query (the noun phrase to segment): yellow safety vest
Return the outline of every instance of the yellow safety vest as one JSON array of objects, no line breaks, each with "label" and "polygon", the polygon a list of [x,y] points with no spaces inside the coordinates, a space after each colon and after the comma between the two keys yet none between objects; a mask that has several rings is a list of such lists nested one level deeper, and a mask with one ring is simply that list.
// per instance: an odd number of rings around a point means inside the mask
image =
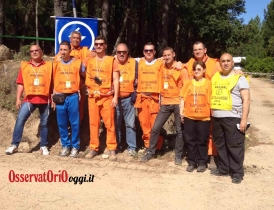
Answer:
[{"label": "yellow safety vest", "polygon": [[226,110],[232,110],[232,104],[231,91],[235,86],[237,83],[241,75],[233,75],[227,78],[222,78],[219,72],[217,72],[212,78],[212,86],[211,105],[211,109]]}]

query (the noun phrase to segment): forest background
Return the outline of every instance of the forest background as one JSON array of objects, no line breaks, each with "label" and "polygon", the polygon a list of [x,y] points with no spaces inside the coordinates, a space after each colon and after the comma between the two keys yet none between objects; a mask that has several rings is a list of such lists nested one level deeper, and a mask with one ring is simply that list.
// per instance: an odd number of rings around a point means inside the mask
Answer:
[{"label": "forest background", "polygon": [[[245,70],[255,72],[274,73],[274,0],[271,1],[264,13],[264,18],[262,21],[258,16],[248,22],[248,24],[244,24],[240,16],[245,10],[245,0],[75,0],[77,13],[77,17],[98,17],[103,19],[99,23],[99,31],[108,39],[108,54],[112,54],[118,42],[123,42],[127,43],[131,51],[133,57],[141,57],[144,44],[149,41],[155,43],[159,57],[161,52],[164,47],[169,46],[174,48],[176,53],[176,59],[186,63],[192,55],[192,46],[194,42],[201,41],[205,43],[208,50],[209,56],[219,58],[222,53],[228,52],[236,56],[247,57],[246,61],[243,63]],[[55,32],[55,26],[54,19],[49,16],[73,16],[71,0],[0,0],[0,35],[19,36],[28,36],[54,38]],[[29,47],[36,40],[7,38],[0,36],[0,43],[5,45],[16,53],[28,51]],[[39,41],[46,55],[53,54],[54,50],[54,41]]]}]

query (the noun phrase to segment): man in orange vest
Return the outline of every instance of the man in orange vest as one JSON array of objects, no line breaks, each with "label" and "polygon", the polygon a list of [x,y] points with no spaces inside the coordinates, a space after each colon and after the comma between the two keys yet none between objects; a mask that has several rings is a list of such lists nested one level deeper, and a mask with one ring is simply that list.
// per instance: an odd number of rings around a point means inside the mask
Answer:
[{"label": "man in orange vest", "polygon": [[107,147],[102,157],[107,158],[112,161],[117,159],[115,151],[117,147],[115,130],[114,121],[114,109],[118,103],[119,85],[119,73],[118,68],[113,67],[113,63],[114,57],[106,55],[106,51],[107,45],[105,37],[100,35],[95,38],[95,47],[96,57],[92,58],[87,61],[86,70],[86,79],[85,83],[88,89],[89,122],[90,124],[90,152],[86,156],[86,158],[91,158],[95,157],[98,153],[99,149],[99,138],[100,118],[102,117],[105,126],[107,131],[107,136],[106,141]]},{"label": "man in orange vest", "polygon": [[[159,103],[160,83],[161,73],[160,75],[160,70],[163,65],[163,61],[161,60],[155,59],[156,50],[154,45],[150,41],[144,45],[143,55],[144,53],[144,59],[139,59],[138,68],[138,75],[137,94],[137,98],[134,106],[138,109],[138,116],[143,133],[142,138],[143,139],[145,148],[143,152],[146,153],[149,147],[149,145],[151,130],[153,126],[158,112],[160,107]],[[156,150],[161,150],[163,142],[163,137],[159,136]]]},{"label": "man in orange vest", "polygon": [[211,107],[212,111],[213,139],[218,152],[219,157],[218,170],[211,170],[211,174],[218,176],[226,176],[230,175],[232,178],[232,183],[236,184],[240,184],[244,175],[244,168],[243,166],[245,150],[245,133],[248,127],[248,117],[250,106],[250,97],[249,84],[245,77],[238,74],[233,71],[234,67],[233,59],[231,55],[226,53],[221,56],[220,61],[222,71],[221,73],[217,73],[213,76],[212,81]]},{"label": "man in orange vest", "polygon": [[[83,65],[84,63],[84,61],[91,56],[91,53],[87,46],[80,46],[82,34],[78,31],[72,31],[70,35],[70,39],[71,49],[70,56],[81,60]],[[80,114],[80,122],[82,121],[84,114],[84,108],[85,98],[86,88],[84,82],[85,84],[83,77],[81,77],[81,83],[80,90],[81,96],[79,108]],[[60,53],[59,53],[55,56],[55,60],[56,59],[60,58]]]},{"label": "man in orange vest", "polygon": [[[209,57],[207,54],[207,49],[203,43],[199,41],[198,41],[194,43],[193,48],[193,52],[194,58],[191,58],[186,64],[188,70],[188,74],[191,79],[193,76],[192,66],[195,61],[203,61],[206,65],[206,69],[205,78],[211,80],[212,76],[217,72],[218,72],[222,71],[220,65],[219,60],[214,58]],[[210,134],[208,144],[208,155],[216,157],[217,155],[217,151],[212,139],[212,125],[210,129]],[[215,163],[217,163],[217,159],[215,159]]]},{"label": "man in orange vest", "polygon": [[[12,142],[10,147],[5,151],[8,156],[18,151],[18,147],[21,141],[24,127],[26,121],[36,108],[40,109],[39,110],[40,116],[40,150],[43,155],[50,155],[47,147],[48,143],[48,122],[50,102],[51,100],[50,95],[51,91],[50,91],[52,72],[52,62],[45,62],[42,58],[43,54],[41,48],[37,45],[32,45],[30,48],[30,52],[31,60],[28,62],[22,62],[21,65],[16,82],[17,83],[16,106],[19,110],[19,111],[14,129],[13,134]],[[22,104],[21,99],[23,92],[25,93],[25,97]]]},{"label": "man in orange vest", "polygon": [[[80,89],[80,75],[82,71],[82,64],[81,60],[70,56],[71,46],[68,41],[64,41],[60,43],[60,47],[59,49],[61,57],[61,61],[57,61],[53,62],[53,77],[54,87],[52,99],[53,99],[52,107],[56,109],[56,113],[58,126],[62,147],[60,154],[60,156],[66,156],[70,155],[70,157],[76,158],[80,147],[80,120],[79,111]],[[71,130],[71,140],[69,137],[68,124],[70,124]]]},{"label": "man in orange vest", "polygon": [[163,58],[166,64],[162,66],[160,71],[161,77],[161,84],[160,88],[161,102],[160,110],[157,115],[155,122],[152,129],[150,139],[149,148],[145,155],[141,158],[140,162],[146,162],[153,158],[154,158],[159,134],[162,127],[170,115],[174,112],[174,119],[176,131],[177,137],[176,135],[175,154],[175,165],[182,165],[183,146],[184,144],[183,139],[183,135],[181,127],[180,110],[179,106],[180,102],[179,94],[181,89],[183,85],[184,80],[188,79],[187,69],[183,69],[179,70],[175,68],[176,62],[174,59],[175,57],[175,53],[173,49],[168,47],[163,50]]},{"label": "man in orange vest", "polygon": [[119,84],[120,84],[119,89],[118,105],[116,107],[115,123],[117,143],[118,143],[118,148],[120,151],[123,149],[121,143],[121,131],[122,115],[125,121],[126,133],[126,141],[128,145],[128,153],[131,157],[136,155],[136,132],[135,119],[134,96],[135,96],[134,92],[137,85],[138,62],[133,58],[129,58],[129,49],[125,43],[121,43],[117,45],[116,53],[117,59],[113,62],[117,62],[119,73],[120,71]]}]

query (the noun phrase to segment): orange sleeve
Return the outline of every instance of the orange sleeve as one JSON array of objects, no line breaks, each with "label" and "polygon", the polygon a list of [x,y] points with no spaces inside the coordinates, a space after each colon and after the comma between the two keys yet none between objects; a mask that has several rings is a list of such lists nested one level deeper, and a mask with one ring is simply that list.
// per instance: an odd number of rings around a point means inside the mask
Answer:
[{"label": "orange sleeve", "polygon": [[214,68],[212,72],[211,78],[216,72],[221,72],[222,71],[219,61],[217,60]]},{"label": "orange sleeve", "polygon": [[115,60],[114,58],[113,63],[113,72],[119,72],[119,64],[116,58]]},{"label": "orange sleeve", "polygon": [[186,82],[189,78],[188,73],[186,68],[183,68],[181,71],[180,79],[178,83],[179,90],[180,89],[183,87],[185,80]]}]

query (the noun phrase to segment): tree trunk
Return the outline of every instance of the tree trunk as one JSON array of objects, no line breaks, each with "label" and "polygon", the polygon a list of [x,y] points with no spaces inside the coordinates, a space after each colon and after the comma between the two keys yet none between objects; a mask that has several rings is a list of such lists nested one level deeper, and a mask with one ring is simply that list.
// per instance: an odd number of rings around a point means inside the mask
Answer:
[{"label": "tree trunk", "polygon": [[[39,2],[40,1],[36,0],[35,11],[36,16],[35,16],[36,30],[36,38],[40,37],[39,36],[39,30],[38,21],[39,23],[38,18],[38,8]],[[39,41],[40,40],[36,39],[36,44],[39,45]]]},{"label": "tree trunk", "polygon": [[137,49],[137,53],[133,53],[135,54],[142,55],[143,49],[145,43],[144,39],[145,33],[145,20],[146,16],[144,8],[145,8],[145,2],[144,0],[140,0],[139,6],[138,19],[139,17],[138,24],[138,33],[137,46],[136,51]]},{"label": "tree trunk", "polygon": [[132,38],[133,26],[132,28],[133,22],[131,16],[132,15],[133,1],[129,1],[129,9],[130,7],[129,17],[127,21],[127,27],[126,42],[130,50],[132,47]]},{"label": "tree trunk", "polygon": [[167,47],[168,43],[167,41],[168,39],[168,22],[169,6],[169,0],[162,0],[163,7],[162,24],[162,37],[161,35],[162,39],[160,49],[161,50],[166,47]]},{"label": "tree trunk", "polygon": [[120,42],[126,27],[127,23],[128,17],[130,13],[131,8],[127,8],[127,10],[123,21],[123,25],[122,26],[119,34],[116,41],[112,54],[114,54],[117,46],[119,42]]},{"label": "tree trunk", "polygon": [[107,27],[109,16],[109,1],[107,0],[103,0],[102,7],[102,20],[103,18],[102,23],[102,34],[107,40],[108,36],[108,27],[107,29],[108,25]]},{"label": "tree trunk", "polygon": [[54,15],[57,16],[62,17],[63,15],[62,9],[61,0],[54,0]]},{"label": "tree trunk", "polygon": [[[2,0],[1,2],[0,0],[0,34],[3,35],[4,25],[4,1],[6,0]],[[0,37],[0,44],[2,44],[2,37]]]}]

